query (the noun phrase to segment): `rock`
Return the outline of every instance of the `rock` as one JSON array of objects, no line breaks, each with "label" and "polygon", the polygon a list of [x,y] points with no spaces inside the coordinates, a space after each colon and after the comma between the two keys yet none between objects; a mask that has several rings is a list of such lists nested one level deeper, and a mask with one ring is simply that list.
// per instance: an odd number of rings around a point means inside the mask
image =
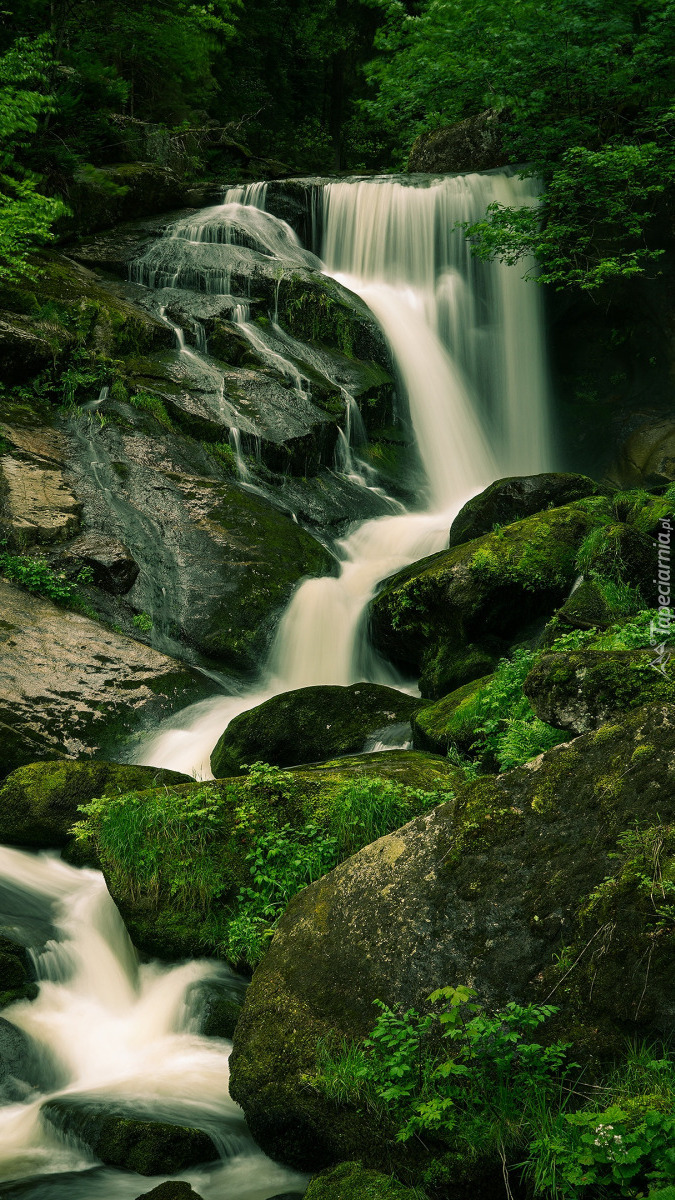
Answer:
[{"label": "rock", "polygon": [[616,459],[607,472],[607,478],[613,485],[623,488],[652,487],[675,480],[675,425],[670,418],[663,419],[643,425],[632,433],[620,448]]},{"label": "rock", "polygon": [[38,330],[35,323],[28,318],[12,312],[8,313],[0,312],[0,370],[3,380],[9,383],[24,380],[44,369],[53,359],[53,348],[46,336]]},{"label": "rock", "polygon": [[[609,605],[602,588],[598,582],[592,579],[582,579],[572,591],[562,607],[557,611],[556,618],[569,628],[580,629],[605,628],[612,624],[616,618]],[[560,630],[556,627],[558,635]]]},{"label": "rock", "polygon": [[72,564],[78,569],[89,567],[92,572],[94,584],[114,595],[123,595],[129,591],[139,574],[139,567],[130,552],[121,542],[99,531],[90,529],[67,547],[63,554],[63,559],[66,564]]},{"label": "rock", "polygon": [[210,1137],[199,1129],[147,1118],[147,1114],[135,1115],[131,1106],[115,1106],[99,1099],[79,1095],[75,1097],[63,1096],[48,1101],[41,1107],[41,1115],[59,1130],[85,1143],[104,1164],[150,1176],[168,1172],[173,1173],[197,1164],[218,1159],[218,1152]]},{"label": "rock", "polygon": [[[653,703],[499,777],[484,776],[458,790],[455,798],[367,847],[292,899],[248,990],[231,1057],[231,1096],[242,1106],[254,1138],[266,1152],[303,1169],[317,1169],[350,1156],[376,1167],[393,1148],[367,1113],[329,1103],[305,1083],[316,1069],[317,1042],[323,1038],[362,1038],[374,1027],[376,998],[399,1010],[423,1005],[434,988],[468,982],[488,1008],[545,999],[563,1006],[554,1034],[574,1043],[574,1056],[591,1051],[612,1057],[625,1045],[625,1035],[670,1037],[675,1030],[672,978],[675,956],[672,938],[660,936],[649,888],[640,892],[639,871],[626,868],[620,890],[608,886],[605,902],[591,900],[607,876],[615,875],[624,832],[653,825],[661,827],[662,870],[670,871],[675,849],[667,829],[675,816],[675,706]],[[563,946],[570,947],[562,967],[558,956]]]},{"label": "rock", "polygon": [[75,612],[61,609],[49,601],[16,588],[0,578],[0,642],[3,648],[0,663],[0,729],[2,733],[0,777],[31,761],[104,752],[175,709],[214,692],[216,686],[188,667]]},{"label": "rock", "polygon": [[211,757],[211,767],[215,778],[238,774],[242,767],[256,761],[264,761],[284,767],[320,761],[343,754],[352,754],[362,750],[369,735],[390,725],[409,722],[412,714],[420,705],[420,701],[394,689],[372,684],[355,684],[348,687],[330,686],[315,686],[281,694],[234,718],[217,743]]},{"label": "rock", "polygon": [[489,109],[477,115],[469,117],[456,124],[435,129],[422,133],[413,144],[408,161],[408,171],[430,173],[457,173],[481,171],[506,165],[508,157],[502,145],[499,114]]},{"label": "rock", "polygon": [[430,706],[422,707],[414,713],[411,720],[413,741],[413,748],[445,755],[453,747],[462,754],[467,754],[476,738],[474,714],[474,701],[482,688],[492,676],[484,676],[468,683],[457,689]]},{"label": "rock", "polygon": [[547,654],[537,664],[524,681],[523,690],[538,717],[551,725],[579,734],[597,728],[618,711],[625,712],[642,704],[659,700],[675,702],[675,661],[669,659],[664,663],[658,659],[658,650],[599,651],[589,650]]},{"label": "rock", "polygon": [[63,472],[51,465],[21,460],[5,453],[0,459],[0,494],[2,498],[2,511],[0,515],[0,533],[10,548],[23,549],[38,542],[49,543],[64,541],[76,531],[79,525],[81,506],[64,480]]},{"label": "rock", "polygon": [[77,807],[99,797],[158,786],[175,785],[188,781],[188,777],[172,770],[99,761],[77,762],[64,760],[31,763],[14,770],[0,785],[0,842],[14,845],[44,848],[62,847],[68,845],[71,826],[81,818]]},{"label": "rock", "polygon": [[420,674],[419,688],[424,697],[437,698],[474,679],[489,673],[509,644],[562,601],[576,576],[576,553],[587,531],[598,521],[578,503],[533,515],[496,532],[425,558],[387,579],[370,607],[371,636],[376,649],[408,672]]},{"label": "rock", "polygon": [[[250,886],[250,863],[246,858],[247,844],[235,830],[234,817],[237,779],[226,779],[221,782],[187,784],[179,788],[180,795],[201,794],[205,786],[225,800],[219,824],[218,867],[222,888],[215,922],[193,906],[177,906],[174,896],[143,891],[140,887],[132,897],[119,874],[101,852],[101,866],[112,896],[119,908],[134,944],[144,952],[160,958],[175,958],[184,956],[223,955],[223,941],[218,921],[229,922],[236,913],[236,901],[240,886]],[[309,822],[325,826],[331,817],[336,796],[347,786],[363,779],[381,779],[418,791],[439,793],[439,799],[453,789],[463,775],[445,759],[426,753],[398,750],[343,758],[330,762],[300,767],[284,773],[290,783],[289,794],[260,800],[258,817],[263,830],[276,828],[278,823],[300,827]],[[404,813],[413,817],[426,803],[413,794],[403,799]],[[224,1020],[231,1021],[240,1014],[231,1009],[213,1014],[224,1032]],[[140,795],[150,797],[150,791]]]},{"label": "rock", "polygon": [[188,193],[186,186],[171,168],[150,162],[135,162],[99,167],[84,166],[77,169],[69,186],[67,199],[74,216],[60,220],[59,229],[63,232],[83,234],[108,228],[116,223],[176,208],[185,203]]},{"label": "rock", "polygon": [[323,1172],[312,1179],[305,1195],[305,1200],[424,1200],[424,1195],[419,1188],[408,1188],[391,1176],[364,1168],[360,1162],[345,1162]]},{"label": "rock", "polygon": [[138,1200],[201,1200],[201,1198],[192,1188],[189,1182],[172,1180],[161,1184],[154,1188],[149,1192],[144,1193],[136,1199]]},{"label": "rock", "polygon": [[54,1078],[47,1062],[41,1062],[39,1052],[29,1036],[14,1024],[0,1016],[0,1102],[4,1105],[20,1102],[25,1102],[27,1091],[38,1086],[54,1086]]},{"label": "rock", "polygon": [[451,547],[474,539],[490,532],[495,525],[506,525],[549,508],[562,506],[587,496],[600,494],[601,489],[593,480],[583,475],[553,473],[545,473],[538,475],[506,478],[497,480],[463,506],[452,523],[449,542]]}]

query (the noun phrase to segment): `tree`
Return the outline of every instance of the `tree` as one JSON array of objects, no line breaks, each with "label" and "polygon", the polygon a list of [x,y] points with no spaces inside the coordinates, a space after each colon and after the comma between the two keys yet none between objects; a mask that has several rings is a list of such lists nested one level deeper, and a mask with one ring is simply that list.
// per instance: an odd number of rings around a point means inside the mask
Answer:
[{"label": "tree", "polygon": [[53,110],[53,97],[44,90],[50,63],[48,38],[44,36],[31,44],[27,39],[20,39],[0,59],[0,280],[9,281],[22,277],[28,269],[28,255],[34,246],[50,240],[54,221],[68,210],[59,199],[43,195],[38,189],[39,178],[21,164],[20,156],[28,138],[37,133],[39,118]]},{"label": "tree", "polygon": [[645,270],[662,252],[653,242],[652,220],[675,176],[675,112],[672,101],[675,72],[675,0],[435,0],[428,0],[418,14],[410,14],[399,0],[375,0],[386,10],[386,19],[376,43],[380,54],[367,71],[376,95],[364,107],[394,138],[400,155],[417,134],[436,125],[450,124],[489,108],[499,113],[504,150],[513,164],[527,164],[526,172],[540,176],[545,186],[540,210],[492,207],[485,220],[468,229],[479,255],[513,262],[532,252],[539,258],[542,281],[591,289],[612,278]]}]

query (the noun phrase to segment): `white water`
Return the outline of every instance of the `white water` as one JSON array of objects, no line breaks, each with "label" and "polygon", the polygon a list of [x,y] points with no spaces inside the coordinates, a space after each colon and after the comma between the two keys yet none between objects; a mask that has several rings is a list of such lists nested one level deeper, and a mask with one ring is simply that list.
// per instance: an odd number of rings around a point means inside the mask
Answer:
[{"label": "white water", "polygon": [[[528,263],[515,268],[477,263],[455,222],[480,218],[490,202],[532,204],[537,188],[505,174],[448,177],[420,187],[388,179],[333,183],[324,189],[324,258],[327,272],[361,295],[377,318],[392,349],[426,477],[420,492],[420,511],[364,522],[335,547],[342,563],[339,577],[308,580],[298,588],[280,622],[270,656],[257,686],[241,696],[217,698],[192,707],[169,722],[143,746],[137,760],[210,778],[209,756],[215,743],[234,716],[283,691],[315,684],[347,684],[364,680],[405,687],[404,681],[367,646],[364,614],[379,582],[403,566],[445,547],[452,518],[466,500],[499,476],[541,472],[550,467],[546,374],[542,315],[536,286],[522,281]],[[262,207],[265,193],[227,197]]]},{"label": "white water", "polygon": [[228,1042],[200,1036],[198,1006],[190,993],[200,981],[227,978],[227,969],[216,963],[194,961],[170,968],[156,963],[141,966],[99,872],[73,869],[56,858],[0,848],[0,886],[11,910],[40,912],[43,924],[51,923],[55,932],[42,951],[33,953],[40,982],[37,1000],[13,1005],[1,1014],[31,1037],[51,1091],[41,1092],[24,1085],[21,1101],[0,1106],[0,1181],[48,1174],[55,1177],[49,1194],[70,1200],[74,1197],[134,1198],[168,1176],[153,1179],[107,1170],[59,1181],[59,1173],[85,1171],[97,1165],[87,1148],[57,1131],[41,1113],[43,1101],[55,1096],[100,1095],[108,1102],[133,1101],[133,1108],[166,1120],[202,1128],[212,1135],[221,1152],[220,1162],[179,1172],[207,1200],[265,1200],[274,1193],[305,1188],[304,1178],[271,1162],[251,1142],[241,1112],[228,1095]]}]

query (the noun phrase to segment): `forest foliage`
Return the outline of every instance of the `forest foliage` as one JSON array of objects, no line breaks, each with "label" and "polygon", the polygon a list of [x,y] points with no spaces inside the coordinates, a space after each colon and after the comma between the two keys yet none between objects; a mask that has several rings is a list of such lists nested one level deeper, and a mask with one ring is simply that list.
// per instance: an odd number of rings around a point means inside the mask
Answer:
[{"label": "forest foliage", "polygon": [[[120,115],[177,130],[217,125],[257,156],[271,158],[294,173],[401,169],[418,134],[490,111],[497,114],[502,160],[536,174],[544,183],[542,208],[492,206],[485,219],[467,230],[478,256],[514,262],[533,254],[544,280],[560,287],[596,288],[616,278],[659,270],[675,163],[675,0],[394,0],[212,0],[207,5],[175,0],[128,5],[119,0],[17,0],[0,36],[0,103],[4,146],[0,170],[0,236],[5,275],[24,269],[26,247],[45,240],[68,195],[68,181],[79,166],[116,161],[120,148],[113,117]],[[205,174],[212,165],[206,160],[194,165]]]}]

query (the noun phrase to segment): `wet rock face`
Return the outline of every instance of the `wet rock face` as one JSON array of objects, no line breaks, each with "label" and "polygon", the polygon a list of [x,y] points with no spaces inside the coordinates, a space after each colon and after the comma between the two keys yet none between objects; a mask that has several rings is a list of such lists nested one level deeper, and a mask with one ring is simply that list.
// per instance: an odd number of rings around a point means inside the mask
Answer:
[{"label": "wet rock face", "polygon": [[675,664],[669,660],[660,670],[654,666],[656,651],[600,651],[586,650],[567,653],[552,653],[544,656],[524,681],[523,690],[538,717],[552,725],[578,734],[597,728],[610,718],[612,713],[627,711],[649,701],[662,700],[671,703],[675,700]]},{"label": "wet rock face", "polygon": [[564,599],[577,573],[576,553],[593,520],[584,509],[573,504],[542,512],[494,532],[423,559],[388,579],[370,606],[371,637],[378,651],[411,673],[419,673],[421,695],[436,699],[473,680],[489,673],[512,639],[542,618]]},{"label": "wet rock face", "polygon": [[120,744],[131,731],[214,691],[215,687],[188,667],[79,614],[65,610],[0,580],[0,638],[2,653],[0,664],[0,728],[2,735],[0,770],[3,775],[26,763],[61,755],[73,757]]},{"label": "wet rock face", "polygon": [[63,847],[69,843],[71,826],[79,819],[78,807],[97,797],[157,786],[174,785],[189,781],[189,777],[170,770],[100,761],[78,762],[64,760],[32,763],[16,769],[0,785],[0,842],[12,845],[46,848]]},{"label": "wet rock face", "polygon": [[669,418],[640,426],[620,447],[616,459],[607,472],[608,479],[617,486],[624,488],[649,487],[670,483],[675,477],[675,426]]},{"label": "wet rock face", "polygon": [[[64,541],[78,530],[81,506],[65,480],[63,470],[53,462],[33,455],[4,454],[0,459],[0,495],[2,499],[2,511],[0,515],[0,532],[11,548],[22,548],[38,543],[45,544]],[[54,442],[58,435],[53,435]]]},{"label": "wet rock face", "polygon": [[449,545],[453,546],[461,544],[491,532],[495,525],[506,525],[549,508],[563,506],[583,497],[601,494],[601,489],[596,482],[584,475],[545,473],[540,475],[507,478],[496,481],[464,505],[453,522],[450,532]]},{"label": "wet rock face", "polygon": [[149,1119],[144,1115],[135,1115],[131,1108],[121,1107],[118,1111],[104,1101],[79,1096],[75,1098],[63,1097],[47,1102],[41,1110],[45,1118],[59,1129],[73,1135],[90,1147],[95,1156],[107,1165],[123,1168],[148,1176],[169,1172],[173,1173],[199,1163],[212,1161],[218,1158],[218,1152],[210,1137],[200,1130],[176,1124]]},{"label": "wet rock face", "polygon": [[372,684],[356,684],[348,687],[328,686],[309,687],[281,694],[235,718],[218,741],[211,758],[213,776],[237,775],[242,765],[261,760],[283,767],[320,761],[338,755],[353,754],[363,749],[369,736],[391,725],[409,724],[410,718],[421,702],[393,689]]},{"label": "wet rock face", "polygon": [[[303,1079],[315,1069],[317,1041],[327,1035],[362,1038],[374,1025],[376,998],[396,1008],[420,1007],[435,987],[467,982],[476,988],[481,1002],[497,1008],[512,999],[523,1003],[554,994],[562,1009],[557,1025],[561,1038],[574,1027],[575,1050],[589,1047],[606,1054],[623,1045],[626,1032],[675,1031],[675,1008],[671,983],[675,957],[673,939],[654,937],[654,910],[628,871],[618,905],[607,894],[607,907],[589,900],[606,876],[617,873],[615,857],[623,831],[674,820],[675,791],[670,785],[675,767],[675,706],[654,704],[498,777],[483,777],[457,791],[454,799],[365,848],[293,899],[249,988],[231,1059],[231,1094],[244,1108],[253,1135],[269,1153],[310,1169],[351,1156],[373,1165],[382,1153],[382,1139],[361,1112],[334,1107],[308,1091]],[[555,964],[561,945],[583,947],[594,942],[561,987]]]}]

